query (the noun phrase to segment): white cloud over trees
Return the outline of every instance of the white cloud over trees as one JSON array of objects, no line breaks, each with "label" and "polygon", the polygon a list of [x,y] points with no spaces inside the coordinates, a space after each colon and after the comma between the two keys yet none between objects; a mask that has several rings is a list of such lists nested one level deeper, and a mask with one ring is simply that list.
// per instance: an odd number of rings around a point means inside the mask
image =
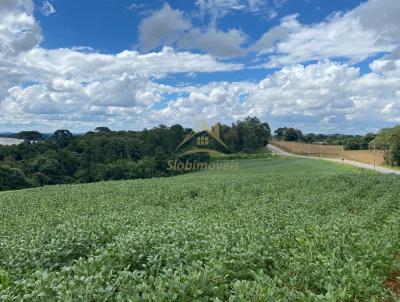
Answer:
[{"label": "white cloud over trees", "polygon": [[[366,132],[400,121],[400,51],[399,22],[395,15],[399,10],[399,2],[387,0],[379,1],[371,0],[346,13],[338,13],[317,24],[307,25],[299,23],[297,15],[284,17],[279,25],[270,29],[258,40],[248,47],[243,46],[250,38],[239,29],[222,30],[214,23],[204,27],[196,27],[185,13],[165,4],[162,8],[143,20],[139,28],[140,46],[148,51],[144,53],[133,50],[126,50],[116,54],[105,54],[94,51],[88,52],[74,48],[46,49],[39,45],[42,38],[41,29],[33,14],[33,2],[28,0],[2,0],[0,6],[0,129],[40,128],[45,129],[69,128],[75,131],[86,130],[102,124],[119,129],[135,129],[152,126],[162,123],[171,124],[176,122],[192,125],[194,116],[198,115],[227,123],[250,114],[263,118],[274,124],[285,123],[316,131],[351,131]],[[258,81],[211,81],[205,84],[161,84],[161,80],[178,75],[203,73],[207,74],[252,71],[246,61],[232,59],[231,57],[256,54],[250,60],[257,59],[259,68],[279,67],[275,72],[267,72],[265,77]],[[380,57],[370,62],[370,72],[362,72],[354,63],[384,52]],[[212,9],[204,6],[204,12]]]}]

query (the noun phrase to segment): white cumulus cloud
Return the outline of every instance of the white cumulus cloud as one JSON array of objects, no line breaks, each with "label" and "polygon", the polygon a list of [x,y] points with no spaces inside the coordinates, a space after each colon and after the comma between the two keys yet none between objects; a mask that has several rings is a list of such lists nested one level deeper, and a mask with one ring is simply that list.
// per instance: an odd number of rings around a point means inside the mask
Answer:
[{"label": "white cumulus cloud", "polygon": [[17,55],[22,52],[27,51],[37,46],[42,39],[41,30],[33,15],[33,4],[31,0],[2,0],[0,3],[0,59],[5,57]]},{"label": "white cumulus cloud", "polygon": [[269,66],[281,66],[313,60],[344,57],[351,62],[359,62],[376,53],[393,51],[400,42],[400,37],[398,33],[400,29],[400,22],[398,16],[400,9],[400,2],[392,0],[371,0],[346,13],[337,13],[322,22],[309,25],[301,24],[295,16],[283,18],[280,25],[269,30],[253,45],[252,50],[262,53],[271,54]]},{"label": "white cumulus cloud", "polygon": [[189,29],[191,25],[190,21],[185,18],[183,12],[179,10],[173,10],[166,2],[163,7],[158,11],[155,12],[150,16],[142,21],[139,27],[139,38],[141,47],[146,50],[153,49],[161,45],[172,45],[184,31]]},{"label": "white cumulus cloud", "polygon": [[218,30],[214,22],[205,28],[194,27],[190,19],[186,17],[182,11],[172,8],[166,3],[162,8],[143,20],[139,26],[139,44],[142,49],[147,50],[151,50],[163,45],[167,45],[172,46],[176,45],[182,49],[195,50],[200,50],[215,56],[221,57],[238,56],[246,53],[242,45],[246,40],[246,35],[241,31],[237,29],[231,29],[226,31]]}]

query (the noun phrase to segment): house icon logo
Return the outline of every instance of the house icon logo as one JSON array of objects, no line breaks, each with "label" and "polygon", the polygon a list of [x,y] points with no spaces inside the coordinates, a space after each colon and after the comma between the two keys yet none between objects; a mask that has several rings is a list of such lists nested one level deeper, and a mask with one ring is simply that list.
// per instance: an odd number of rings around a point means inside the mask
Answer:
[{"label": "house icon logo", "polygon": [[221,140],[220,135],[220,126],[218,123],[213,126],[209,129],[207,122],[202,121],[201,126],[201,130],[197,132],[193,130],[187,135],[177,147],[176,150],[180,150],[189,145],[191,145],[190,149],[181,154],[182,155],[197,153],[207,153],[218,152],[214,149],[211,149],[213,145],[218,145],[222,146],[225,150],[229,149],[227,145]]},{"label": "house icon logo", "polygon": [[178,159],[168,161],[169,170],[174,171],[191,171],[214,170],[234,170],[239,169],[239,162],[233,160],[211,161],[197,161],[196,159],[193,161],[186,159],[186,161],[182,161],[185,157],[185,155],[193,155],[206,154],[212,156],[221,158],[227,156],[220,151],[222,150],[229,150],[228,146],[223,142],[220,136],[220,125],[217,123],[209,129],[207,122],[201,122],[201,130],[197,132],[193,130],[188,134],[185,137],[177,147],[176,150],[183,150],[178,156]]}]

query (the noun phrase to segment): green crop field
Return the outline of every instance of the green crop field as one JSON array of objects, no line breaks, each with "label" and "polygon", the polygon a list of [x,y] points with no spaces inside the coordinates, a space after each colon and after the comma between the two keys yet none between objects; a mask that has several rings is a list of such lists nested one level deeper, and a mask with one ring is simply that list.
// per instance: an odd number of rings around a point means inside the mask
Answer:
[{"label": "green crop field", "polygon": [[400,177],[391,175],[381,175],[331,163],[301,159],[274,160],[254,159],[240,161],[241,169],[232,171],[201,172],[167,178],[74,185],[63,185],[0,193],[0,301],[263,301],[397,301],[395,286],[388,286],[388,280],[400,270]]}]

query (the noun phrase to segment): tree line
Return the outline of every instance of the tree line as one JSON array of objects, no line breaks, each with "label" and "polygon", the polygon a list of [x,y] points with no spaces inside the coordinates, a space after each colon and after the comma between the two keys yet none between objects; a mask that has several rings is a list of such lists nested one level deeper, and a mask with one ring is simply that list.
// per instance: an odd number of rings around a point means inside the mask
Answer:
[{"label": "tree line", "polygon": [[[25,141],[21,144],[9,146],[0,146],[0,190],[16,189],[55,184],[97,182],[95,181],[161,177],[174,175],[178,172],[168,169],[167,160],[175,159],[182,160],[179,156],[183,150],[176,149],[182,140],[193,130],[177,124],[170,127],[164,125],[140,131],[112,131],[106,127],[99,127],[82,135],[73,135],[69,130],[63,129],[57,130],[49,138],[36,131],[25,131],[18,133],[17,137]],[[215,144],[216,149],[225,153],[235,153],[239,152],[252,153],[264,147],[268,142],[271,135],[269,125],[254,117],[250,117],[229,125],[219,124],[221,138],[226,144],[228,148]],[[190,148],[196,141],[192,141],[184,148]],[[203,161],[210,158],[202,156]],[[185,161],[194,159],[185,157]]]},{"label": "tree line", "polygon": [[303,134],[301,130],[294,128],[281,127],[274,131],[274,139],[288,141],[298,141],[306,143],[314,143],[332,145],[343,145],[346,150],[365,150],[369,149],[370,142],[374,140],[377,135],[373,133],[368,133],[365,135],[357,135],[335,134],[319,134],[311,133]]}]

